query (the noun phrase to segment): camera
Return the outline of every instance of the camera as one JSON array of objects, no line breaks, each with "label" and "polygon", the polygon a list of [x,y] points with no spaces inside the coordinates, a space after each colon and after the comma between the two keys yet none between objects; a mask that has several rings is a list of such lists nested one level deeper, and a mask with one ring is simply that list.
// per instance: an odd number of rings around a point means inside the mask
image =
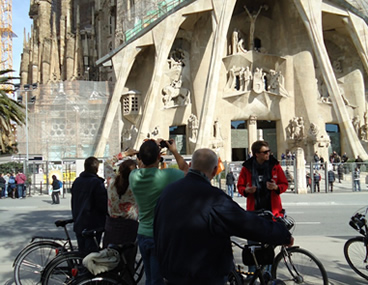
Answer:
[{"label": "camera", "polygon": [[160,142],[160,147],[163,148],[168,147],[168,144],[172,145],[171,144],[173,143],[169,140],[167,141],[163,140],[161,141]]}]

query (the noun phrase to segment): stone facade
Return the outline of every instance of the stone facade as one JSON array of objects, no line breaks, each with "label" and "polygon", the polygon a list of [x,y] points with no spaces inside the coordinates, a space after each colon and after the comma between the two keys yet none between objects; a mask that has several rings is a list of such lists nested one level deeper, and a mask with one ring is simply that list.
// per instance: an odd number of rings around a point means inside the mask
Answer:
[{"label": "stone facade", "polygon": [[[52,1],[32,0],[30,14],[35,21],[32,37],[25,40],[21,74],[23,83],[44,83],[78,79],[93,80],[109,80],[115,82],[115,88],[97,139],[94,155],[103,157],[116,118],[120,112],[121,148],[131,147],[138,148],[145,138],[164,138],[175,137],[185,153],[190,155],[196,148],[211,147],[226,161],[234,160],[234,153],[240,149],[244,154],[255,140],[263,138],[271,142],[272,148],[278,157],[287,150],[296,151],[302,149],[308,162],[316,151],[326,159],[336,146],[351,158],[359,156],[367,160],[368,130],[367,89],[368,55],[366,35],[368,29],[364,15],[345,1],[297,0],[260,1],[248,0],[197,0],[177,1],[179,6],[151,23],[143,24],[144,28],[137,36],[127,38],[125,18],[136,24],[146,16],[129,15],[131,1]],[[335,137],[326,131],[326,124],[336,126],[338,131]],[[242,122],[243,130],[234,130],[234,122]],[[145,1],[134,1],[139,9]],[[159,6],[162,1],[147,1]],[[179,136],[173,129],[181,129]]]},{"label": "stone facade", "polygon": [[248,133],[247,146],[263,136],[256,124],[261,121],[275,121],[275,135],[272,142],[276,147],[278,157],[287,150],[302,148],[309,162],[315,150],[326,159],[331,151],[331,140],[326,130],[326,124],[337,125],[339,130],[339,147],[352,158],[358,155],[367,161],[367,102],[366,93],[368,65],[365,34],[368,30],[365,20],[354,13],[352,7],[342,1],[327,2],[298,0],[260,1],[221,0],[215,1],[199,0],[191,1],[150,28],[142,35],[120,49],[106,60],[112,61],[117,80],[110,108],[105,121],[102,135],[95,154],[100,156],[110,130],[111,118],[118,110],[118,103],[131,89],[138,94],[133,99],[139,103],[133,120],[128,109],[122,118],[125,130],[135,129],[136,135],[125,141],[123,145],[138,148],[144,138],[156,128],[160,130],[159,137],[168,138],[172,126],[184,126],[188,155],[197,148],[208,147],[213,149],[225,160],[232,160],[233,146],[231,121],[246,121]]}]

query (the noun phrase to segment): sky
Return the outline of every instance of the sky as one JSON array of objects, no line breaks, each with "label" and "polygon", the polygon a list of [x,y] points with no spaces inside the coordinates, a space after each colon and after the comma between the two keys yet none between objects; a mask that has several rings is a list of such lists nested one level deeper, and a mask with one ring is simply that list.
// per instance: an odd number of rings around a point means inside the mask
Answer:
[{"label": "sky", "polygon": [[18,36],[13,38],[13,70],[15,70],[14,76],[19,77],[20,67],[21,54],[23,50],[24,28],[26,28],[26,33],[30,35],[31,31],[31,26],[33,22],[28,15],[30,7],[30,0],[12,0],[12,29],[14,33]]}]

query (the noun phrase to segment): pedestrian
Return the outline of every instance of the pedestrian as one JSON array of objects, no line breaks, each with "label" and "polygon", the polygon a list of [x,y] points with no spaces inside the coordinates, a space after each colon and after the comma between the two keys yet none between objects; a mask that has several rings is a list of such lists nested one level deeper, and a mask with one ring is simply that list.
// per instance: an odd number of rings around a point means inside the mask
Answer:
[{"label": "pedestrian", "polygon": [[17,186],[18,195],[18,199],[22,199],[25,198],[25,194],[24,191],[25,187],[25,183],[27,179],[24,173],[21,172],[23,171],[18,170],[18,172],[15,178],[15,179]]},{"label": "pedestrian", "polygon": [[5,181],[5,189],[4,194],[5,192],[5,198],[9,197],[8,196],[9,186],[9,180],[10,174],[8,173],[6,173],[3,177]]},{"label": "pedestrian", "polygon": [[315,169],[319,170],[320,166],[320,156],[319,158],[318,153],[316,150],[313,158],[314,158]]},{"label": "pedestrian", "polygon": [[[138,223],[138,206],[129,185],[129,176],[132,170],[137,168],[136,160],[128,159],[120,163],[118,173],[114,173],[112,166],[113,162],[108,161],[104,163],[105,173],[110,173],[104,176],[105,178],[110,179],[107,189],[108,197],[108,215],[106,216],[105,231],[103,241],[103,247],[106,248],[110,244],[120,244],[135,243],[137,237]],[[134,272],[134,266],[137,249],[137,245],[132,248],[127,249],[124,253],[129,268]]]},{"label": "pedestrian", "polygon": [[320,191],[320,184],[321,176],[317,170],[315,170],[313,174],[314,184],[314,192],[316,192],[317,188],[319,193]]},{"label": "pedestrian", "polygon": [[[268,142],[259,140],[253,143],[251,148],[253,154],[252,158],[247,160],[242,164],[242,168],[239,176],[237,185],[239,193],[240,193],[247,198],[247,211],[254,211],[263,209],[271,211],[275,217],[282,216],[284,212],[282,205],[280,195],[288,189],[288,181],[282,168],[278,161],[270,153],[271,151]],[[255,271],[255,266],[250,266],[248,271],[253,272]],[[255,240],[248,240],[248,244],[254,244]],[[268,272],[271,266],[271,264],[267,268]]]},{"label": "pedestrian", "polygon": [[[146,279],[146,284],[164,284],[155,250],[155,242],[153,236],[153,230],[154,210],[157,201],[163,189],[169,184],[183,178],[188,170],[188,165],[184,159],[179,153],[174,140],[164,141],[160,139],[158,140],[148,140],[143,143],[139,150],[138,156],[140,168],[132,171],[129,177],[129,184],[132,190],[138,205],[139,213],[139,224],[137,237],[139,249],[143,259]],[[170,168],[158,169],[161,158],[159,144],[163,148],[167,148],[174,156],[180,169]]]},{"label": "pedestrian", "polygon": [[236,236],[247,238],[274,245],[279,244],[293,244],[293,239],[288,230],[282,224],[259,217],[254,213],[243,209],[220,189],[211,185],[211,180],[217,172],[217,156],[211,149],[199,149],[193,153],[190,170],[184,178],[167,186],[160,197],[155,211],[154,228],[154,234],[159,262],[166,284],[187,285],[211,284],[209,285],[226,284],[227,277],[233,268],[233,256],[230,236]]},{"label": "pedestrian", "polygon": [[321,169],[325,170],[323,169],[325,169],[324,166],[324,159],[321,155],[320,160]]},{"label": "pedestrian", "polygon": [[357,166],[353,172],[354,186],[354,191],[361,191],[360,182],[360,170]]},{"label": "pedestrian", "polygon": [[14,200],[15,198],[16,186],[16,182],[15,177],[13,173],[10,173],[9,175],[8,186],[10,190],[8,193]]},{"label": "pedestrian", "polygon": [[232,171],[230,171],[226,176],[226,186],[227,184],[228,195],[232,197],[233,199],[234,190],[235,178]]},{"label": "pedestrian", "polygon": [[99,177],[97,174],[99,166],[99,160],[94,157],[88,157],[84,163],[84,170],[74,182],[73,182],[71,190],[71,202],[72,216],[74,220],[74,224],[73,229],[76,234],[79,251],[84,256],[90,253],[99,251],[99,245],[101,240],[102,232],[97,234],[96,238],[98,245],[93,238],[86,238],[82,236],[83,229],[91,230],[104,228],[107,212],[107,193],[104,184],[104,179]]},{"label": "pedestrian", "polygon": [[60,200],[59,197],[62,186],[62,182],[57,179],[56,175],[52,175],[52,185],[51,183],[52,189],[52,204],[60,204]]},{"label": "pedestrian", "polygon": [[343,180],[343,164],[340,164],[337,169],[337,171],[339,183],[343,183],[340,181]]},{"label": "pedestrian", "polygon": [[360,169],[361,166],[363,162],[362,158],[360,158],[359,154],[355,160],[357,168]]},{"label": "pedestrian", "polygon": [[333,184],[335,181],[335,173],[330,169],[328,172],[328,182],[330,187],[330,191],[333,192]]},{"label": "pedestrian", "polygon": [[4,178],[4,174],[2,173],[0,173],[0,184],[1,198],[3,199],[7,198],[5,196],[5,186],[6,182]]},{"label": "pedestrian", "polygon": [[345,151],[341,158],[342,162],[344,163],[348,161],[348,157],[346,153]]}]

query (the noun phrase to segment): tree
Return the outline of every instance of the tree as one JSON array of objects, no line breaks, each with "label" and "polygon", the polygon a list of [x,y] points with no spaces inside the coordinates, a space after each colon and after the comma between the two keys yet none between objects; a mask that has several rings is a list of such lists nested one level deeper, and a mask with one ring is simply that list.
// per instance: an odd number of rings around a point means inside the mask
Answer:
[{"label": "tree", "polygon": [[15,101],[7,96],[8,89],[7,86],[12,86],[11,80],[16,78],[6,76],[7,72],[8,73],[13,71],[8,69],[0,71],[0,152],[5,153],[9,151],[9,147],[14,148],[16,147],[15,130],[17,125],[20,126],[24,125],[25,121],[25,108],[22,104]]}]

